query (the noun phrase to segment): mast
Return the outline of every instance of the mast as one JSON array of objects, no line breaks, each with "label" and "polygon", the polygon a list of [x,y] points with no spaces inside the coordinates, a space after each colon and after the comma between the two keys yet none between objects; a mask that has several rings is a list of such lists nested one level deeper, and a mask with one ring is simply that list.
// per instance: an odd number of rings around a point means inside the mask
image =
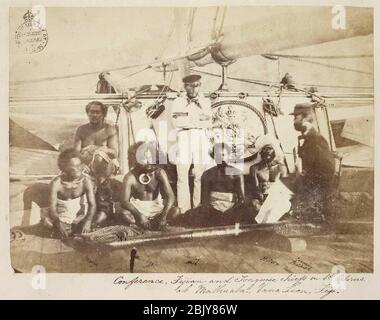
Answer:
[{"label": "mast", "polygon": [[[178,56],[184,56],[188,48],[188,41],[189,19],[189,13],[192,8],[174,8],[175,30],[174,38],[178,45]],[[181,90],[183,87],[182,78],[190,74],[190,65],[188,59],[182,59],[177,63],[178,71],[174,73],[173,82],[173,87],[178,90]]]}]

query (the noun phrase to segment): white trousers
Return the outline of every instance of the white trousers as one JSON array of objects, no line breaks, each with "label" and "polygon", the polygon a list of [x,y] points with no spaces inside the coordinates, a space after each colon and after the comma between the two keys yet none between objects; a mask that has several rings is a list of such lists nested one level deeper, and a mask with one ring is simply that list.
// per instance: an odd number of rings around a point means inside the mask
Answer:
[{"label": "white trousers", "polygon": [[203,173],[212,163],[209,153],[210,144],[205,132],[205,130],[195,129],[189,129],[191,130],[180,131],[177,136],[178,150],[176,162],[177,174],[177,192],[178,206],[182,213],[186,212],[187,210],[191,209],[189,178],[189,169],[192,163],[194,166],[194,178],[193,201],[194,208],[200,204],[201,196],[201,178]]}]

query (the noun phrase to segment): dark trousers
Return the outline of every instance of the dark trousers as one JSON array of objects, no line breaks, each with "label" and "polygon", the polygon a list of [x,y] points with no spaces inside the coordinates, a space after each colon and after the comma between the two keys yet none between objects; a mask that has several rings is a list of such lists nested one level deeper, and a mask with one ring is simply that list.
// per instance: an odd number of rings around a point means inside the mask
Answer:
[{"label": "dark trousers", "polygon": [[302,217],[309,218],[318,218],[322,216],[326,217],[326,216],[330,215],[328,208],[330,199],[333,194],[333,189],[330,183],[324,181],[320,181],[303,177],[299,186],[297,190],[296,196],[293,203],[293,209],[296,214]]}]

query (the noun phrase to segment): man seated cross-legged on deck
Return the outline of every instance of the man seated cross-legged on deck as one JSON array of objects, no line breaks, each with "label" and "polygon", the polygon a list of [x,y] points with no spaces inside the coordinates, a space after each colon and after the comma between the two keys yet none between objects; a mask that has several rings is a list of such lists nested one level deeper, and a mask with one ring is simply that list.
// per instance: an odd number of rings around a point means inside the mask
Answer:
[{"label": "man seated cross-legged on deck", "polygon": [[132,146],[129,153],[129,157],[134,157],[135,166],[124,177],[121,195],[121,205],[124,210],[121,217],[127,225],[134,222],[141,228],[149,230],[162,230],[166,228],[167,222],[170,222],[178,213],[178,209],[174,207],[175,197],[166,173],[163,169],[157,166],[155,160],[157,153],[157,147],[155,143],[148,143],[140,142]]},{"label": "man seated cross-legged on deck", "polygon": [[217,164],[203,173],[201,181],[201,206],[188,211],[179,220],[181,225],[193,227],[206,227],[228,225],[238,222],[247,223],[255,222],[249,208],[245,206],[244,181],[242,172],[234,166],[228,164],[231,150],[228,144],[218,143],[214,145],[213,156]]},{"label": "man seated cross-legged on deck", "polygon": [[58,166],[61,171],[60,175],[54,178],[50,184],[50,206],[49,215],[55,230],[61,238],[66,238],[74,234],[83,233],[91,232],[91,224],[96,210],[96,206],[94,190],[94,186],[91,178],[87,175],[83,173],[83,164],[81,160],[79,152],[74,149],[67,149],[60,153],[58,160]]}]

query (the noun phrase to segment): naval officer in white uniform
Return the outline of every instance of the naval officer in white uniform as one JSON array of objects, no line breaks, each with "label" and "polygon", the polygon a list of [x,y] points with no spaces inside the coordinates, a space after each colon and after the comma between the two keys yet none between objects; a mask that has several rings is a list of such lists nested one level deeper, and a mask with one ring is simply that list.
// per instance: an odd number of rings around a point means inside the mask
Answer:
[{"label": "naval officer in white uniform", "polygon": [[179,97],[173,102],[171,116],[172,122],[177,131],[177,150],[178,152],[176,161],[177,175],[177,192],[178,206],[181,212],[184,213],[191,208],[189,181],[189,169],[192,163],[194,166],[194,177],[193,206],[196,207],[200,204],[201,192],[201,176],[210,163],[209,150],[209,140],[207,136],[207,130],[212,128],[212,116],[210,100],[206,98],[199,93],[201,75],[190,75],[183,78],[184,88],[187,93]]}]

